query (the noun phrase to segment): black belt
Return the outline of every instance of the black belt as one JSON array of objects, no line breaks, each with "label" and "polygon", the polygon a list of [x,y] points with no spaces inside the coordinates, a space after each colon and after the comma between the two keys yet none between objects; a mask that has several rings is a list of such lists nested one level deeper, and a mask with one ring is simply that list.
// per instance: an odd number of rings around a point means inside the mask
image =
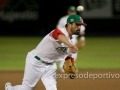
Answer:
[{"label": "black belt", "polygon": [[[47,62],[41,60],[41,62],[47,65],[53,65],[53,63]],[[33,58],[37,58],[35,59],[40,60],[40,57],[36,56]]]}]

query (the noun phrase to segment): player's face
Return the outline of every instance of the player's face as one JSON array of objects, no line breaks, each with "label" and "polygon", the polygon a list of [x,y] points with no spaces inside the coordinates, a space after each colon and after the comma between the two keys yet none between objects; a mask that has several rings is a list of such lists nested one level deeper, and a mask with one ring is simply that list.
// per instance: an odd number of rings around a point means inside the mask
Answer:
[{"label": "player's face", "polygon": [[75,23],[74,23],[72,24],[71,25],[71,30],[72,34],[79,35],[80,31],[80,27],[82,26]]}]

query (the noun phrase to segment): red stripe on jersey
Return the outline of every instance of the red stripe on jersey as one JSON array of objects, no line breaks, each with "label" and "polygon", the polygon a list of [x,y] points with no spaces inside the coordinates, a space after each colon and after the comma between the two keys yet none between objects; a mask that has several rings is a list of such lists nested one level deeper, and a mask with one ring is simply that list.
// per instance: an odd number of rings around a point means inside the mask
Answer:
[{"label": "red stripe on jersey", "polygon": [[59,33],[60,34],[64,35],[64,33],[57,28],[52,32],[53,39],[54,38],[56,41],[58,38]]},{"label": "red stripe on jersey", "polygon": [[71,34],[70,39],[72,39],[73,38]]},{"label": "red stripe on jersey", "polygon": [[71,62],[74,62],[75,61],[74,58],[71,58]]}]

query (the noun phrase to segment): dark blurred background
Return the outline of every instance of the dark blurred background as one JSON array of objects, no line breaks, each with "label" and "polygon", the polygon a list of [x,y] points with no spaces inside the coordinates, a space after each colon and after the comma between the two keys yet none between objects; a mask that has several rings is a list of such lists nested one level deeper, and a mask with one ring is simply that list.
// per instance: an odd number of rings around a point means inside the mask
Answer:
[{"label": "dark blurred background", "polygon": [[48,0],[0,0],[0,36],[43,36],[45,35],[55,28],[58,21],[60,17],[65,15],[68,13],[66,13],[68,6],[73,5],[77,6],[79,5],[83,5],[85,9],[83,12],[79,13],[83,18],[84,20],[88,25],[86,28],[86,36],[120,36],[120,30],[119,26],[120,16],[120,0],[54,0],[56,1]]}]

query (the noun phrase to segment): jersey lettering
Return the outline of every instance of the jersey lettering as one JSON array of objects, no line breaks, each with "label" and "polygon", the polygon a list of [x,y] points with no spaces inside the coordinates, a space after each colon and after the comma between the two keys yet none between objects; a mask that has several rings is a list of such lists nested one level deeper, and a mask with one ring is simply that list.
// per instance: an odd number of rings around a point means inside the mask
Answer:
[{"label": "jersey lettering", "polygon": [[60,51],[65,53],[66,51],[67,53],[67,48],[69,47],[59,47],[55,49],[58,51]]}]

